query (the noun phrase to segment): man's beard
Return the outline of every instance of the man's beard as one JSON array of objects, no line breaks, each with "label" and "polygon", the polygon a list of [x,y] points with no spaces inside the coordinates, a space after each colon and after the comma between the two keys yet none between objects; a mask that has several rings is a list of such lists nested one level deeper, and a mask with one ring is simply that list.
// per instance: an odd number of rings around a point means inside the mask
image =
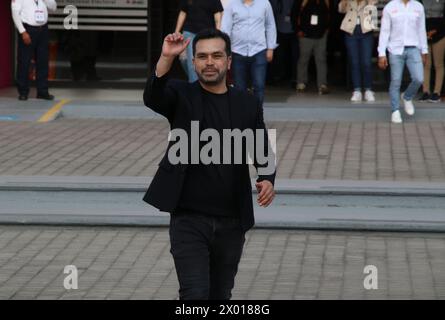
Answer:
[{"label": "man's beard", "polygon": [[224,71],[218,72],[216,69],[216,77],[214,76],[212,76],[210,80],[209,78],[204,76],[204,69],[203,72],[199,73],[197,71],[197,74],[199,81],[207,85],[214,86],[214,85],[218,85],[222,82],[223,82],[227,72],[227,70],[222,70]]}]

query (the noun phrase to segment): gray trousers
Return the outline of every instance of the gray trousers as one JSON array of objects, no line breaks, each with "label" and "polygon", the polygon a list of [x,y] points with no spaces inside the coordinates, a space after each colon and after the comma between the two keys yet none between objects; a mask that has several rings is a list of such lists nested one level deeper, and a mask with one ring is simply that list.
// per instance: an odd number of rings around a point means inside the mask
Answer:
[{"label": "gray trousers", "polygon": [[317,81],[318,87],[327,84],[327,65],[326,56],[327,36],[326,32],[322,38],[318,39],[304,38],[306,37],[299,38],[300,53],[298,62],[297,71],[297,83],[303,83],[307,84],[308,80],[308,69],[309,61],[313,52],[315,60],[317,73]]}]

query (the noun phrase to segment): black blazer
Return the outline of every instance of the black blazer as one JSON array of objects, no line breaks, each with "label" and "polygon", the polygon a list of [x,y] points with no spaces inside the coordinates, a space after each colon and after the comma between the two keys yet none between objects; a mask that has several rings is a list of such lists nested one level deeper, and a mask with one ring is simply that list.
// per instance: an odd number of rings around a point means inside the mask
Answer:
[{"label": "black blazer", "polygon": [[[158,78],[153,74],[147,81],[143,97],[145,105],[154,111],[166,117],[171,129],[182,128],[190,135],[190,129],[191,121],[201,121],[203,117],[202,90],[199,82],[189,83],[179,80],[170,80],[165,76]],[[168,159],[168,150],[176,142],[170,141],[163,159],[159,162],[159,167],[145,195],[143,200],[162,211],[173,213],[179,201],[188,165],[182,164],[172,165]],[[233,129],[239,128],[242,132],[246,128],[255,129],[266,129],[263,118],[263,109],[258,100],[248,93],[229,87],[228,92],[232,125]],[[241,219],[241,226],[245,232],[254,225],[252,193],[252,188],[247,161],[243,158],[243,164],[235,165],[234,173],[240,183],[236,184],[236,203]],[[272,175],[260,176],[256,181],[269,180],[273,185],[275,180],[275,171]],[[265,131],[265,149],[267,152],[267,132]],[[256,168],[268,166],[258,164],[254,158]]]}]

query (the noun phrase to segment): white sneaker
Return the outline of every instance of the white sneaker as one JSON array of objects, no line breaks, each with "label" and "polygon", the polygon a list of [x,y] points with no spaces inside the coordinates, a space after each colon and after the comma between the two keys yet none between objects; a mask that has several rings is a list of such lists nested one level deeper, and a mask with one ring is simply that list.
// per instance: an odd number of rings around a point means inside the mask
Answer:
[{"label": "white sneaker", "polygon": [[375,102],[375,99],[374,92],[370,90],[366,90],[365,93],[365,100],[368,102]]},{"label": "white sneaker", "polygon": [[402,120],[401,115],[399,110],[392,112],[391,119],[392,123],[402,123]]},{"label": "white sneaker", "polygon": [[352,96],[351,98],[351,102],[361,102],[362,100],[362,93],[359,91],[354,91]]},{"label": "white sneaker", "polygon": [[402,93],[401,98],[404,104],[404,108],[406,113],[411,116],[414,115],[415,111],[415,108],[413,104],[412,100],[408,101],[404,99],[404,93],[403,95]]},{"label": "white sneaker", "polygon": [[299,92],[304,92],[306,88],[306,85],[303,83],[298,83],[296,87],[296,90]]}]

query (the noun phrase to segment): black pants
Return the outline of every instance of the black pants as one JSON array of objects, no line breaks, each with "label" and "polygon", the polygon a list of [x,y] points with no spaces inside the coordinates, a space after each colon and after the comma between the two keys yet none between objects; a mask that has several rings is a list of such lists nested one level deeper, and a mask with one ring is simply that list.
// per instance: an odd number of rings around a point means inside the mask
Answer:
[{"label": "black pants", "polygon": [[45,95],[48,93],[48,43],[49,41],[48,26],[46,25],[40,27],[36,27],[25,25],[25,29],[30,35],[32,43],[28,46],[24,44],[21,35],[19,35],[18,42],[18,49],[17,82],[18,91],[20,95],[28,95],[29,91],[29,71],[31,60],[35,56],[36,70],[36,85],[38,94]]},{"label": "black pants", "polygon": [[171,252],[173,256],[179,283],[179,300],[227,300],[231,298],[231,291],[234,285],[234,279],[237,272],[245,239],[245,233],[241,228],[239,218],[222,217],[207,215],[183,213],[171,215],[170,226],[170,232]]}]

